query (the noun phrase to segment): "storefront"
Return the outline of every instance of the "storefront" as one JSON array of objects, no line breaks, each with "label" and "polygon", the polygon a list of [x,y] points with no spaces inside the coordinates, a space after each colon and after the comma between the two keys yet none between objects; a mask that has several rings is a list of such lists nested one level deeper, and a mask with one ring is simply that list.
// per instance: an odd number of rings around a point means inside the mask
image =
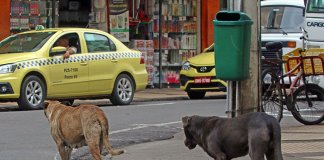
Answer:
[{"label": "storefront", "polygon": [[145,54],[146,60],[147,70],[149,74],[149,85],[154,86],[161,83],[165,86],[177,86],[179,83],[179,73],[183,62],[189,58],[196,55],[213,42],[213,26],[212,21],[216,13],[219,9],[220,4],[220,0],[117,0],[15,0],[5,0],[1,2],[0,9],[6,12],[0,12],[9,23],[2,21],[0,25],[3,26],[0,35],[0,40],[11,34],[23,31],[34,29],[36,25],[42,25],[46,27],[70,27],[95,28],[109,32],[132,48],[140,50]]},{"label": "storefront", "polygon": [[214,29],[212,21],[214,19],[216,12],[220,10],[220,1],[216,0],[161,0],[139,0],[131,5],[136,7],[130,7],[130,43],[132,47],[140,50],[146,54],[147,70],[149,74],[149,82],[152,86],[156,86],[161,82],[163,86],[173,87],[179,85],[179,71],[180,73],[182,63],[189,58],[198,54],[205,48],[213,43],[213,29]]}]

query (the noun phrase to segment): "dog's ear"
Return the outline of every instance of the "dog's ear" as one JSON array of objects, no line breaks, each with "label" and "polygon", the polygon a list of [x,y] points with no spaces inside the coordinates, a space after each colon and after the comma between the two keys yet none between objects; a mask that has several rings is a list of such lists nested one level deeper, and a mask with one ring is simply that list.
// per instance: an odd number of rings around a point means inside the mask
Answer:
[{"label": "dog's ear", "polygon": [[47,109],[48,105],[49,107],[49,102],[44,102],[44,107],[42,108]]},{"label": "dog's ear", "polygon": [[182,122],[184,127],[186,127],[190,125],[191,117],[187,116],[183,117],[182,118]]}]

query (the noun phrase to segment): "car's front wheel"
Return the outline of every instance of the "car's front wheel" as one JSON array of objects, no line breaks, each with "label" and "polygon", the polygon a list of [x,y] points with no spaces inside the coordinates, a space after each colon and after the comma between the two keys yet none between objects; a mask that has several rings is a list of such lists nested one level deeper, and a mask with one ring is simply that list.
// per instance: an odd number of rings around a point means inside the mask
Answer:
[{"label": "car's front wheel", "polygon": [[127,105],[131,103],[133,99],[134,95],[134,89],[135,89],[133,80],[129,76],[125,74],[122,74],[118,76],[115,82],[114,87],[110,100],[113,105]]},{"label": "car's front wheel", "polygon": [[201,91],[197,92],[199,91],[193,92],[188,91],[187,94],[188,95],[190,99],[201,99],[205,97],[206,92],[205,91]]},{"label": "car's front wheel", "polygon": [[18,104],[20,109],[26,109],[31,110],[43,108],[43,103],[46,97],[46,90],[44,82],[38,77],[33,75],[32,75],[25,78],[22,83],[20,94],[20,96],[18,100]]}]

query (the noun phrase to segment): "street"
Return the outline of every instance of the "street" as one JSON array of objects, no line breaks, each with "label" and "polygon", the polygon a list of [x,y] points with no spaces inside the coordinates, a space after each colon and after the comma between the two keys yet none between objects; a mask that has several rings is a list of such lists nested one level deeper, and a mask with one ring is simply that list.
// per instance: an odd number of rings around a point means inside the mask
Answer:
[{"label": "street", "polygon": [[[121,148],[133,144],[159,140],[171,138],[176,133],[181,132],[181,116],[196,114],[210,116],[210,115],[225,116],[225,99],[217,99],[211,100],[206,100],[167,101],[149,102],[135,102],[127,106],[117,106],[106,105],[101,107],[105,112],[108,117],[110,126],[111,141],[114,147]],[[55,144],[50,134],[49,125],[42,110],[30,111],[13,111],[0,112],[0,128],[1,132],[0,145],[0,160],[13,160],[22,159],[26,160],[47,159],[59,158]],[[88,151],[86,147],[84,147],[73,153],[73,156],[82,157],[83,159],[87,159]]]},{"label": "street", "polygon": [[[108,103],[97,103],[105,112],[108,117],[110,126],[110,139],[114,147],[120,148],[124,148],[131,145],[147,142],[169,139],[178,133],[182,132],[181,116],[190,115],[194,114],[208,116],[214,115],[226,117],[225,99],[205,99],[203,100],[188,100],[166,101],[160,101],[134,102],[130,105],[126,106],[112,106]],[[1,132],[0,145],[0,160],[13,160],[22,159],[26,160],[47,159],[55,159],[60,160],[55,144],[50,134],[49,125],[42,110],[30,111],[17,111],[14,109],[0,112],[0,128]],[[72,155],[72,159],[92,159],[86,146],[74,151]],[[281,123],[282,126],[300,126],[300,124],[293,119],[289,113],[285,112],[285,116]]]}]

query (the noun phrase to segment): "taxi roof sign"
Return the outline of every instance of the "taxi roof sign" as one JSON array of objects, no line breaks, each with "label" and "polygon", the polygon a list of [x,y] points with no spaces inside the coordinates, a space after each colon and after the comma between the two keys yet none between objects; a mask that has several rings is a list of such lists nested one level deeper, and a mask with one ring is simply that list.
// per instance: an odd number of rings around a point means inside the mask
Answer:
[{"label": "taxi roof sign", "polygon": [[44,30],[46,28],[42,25],[37,25],[35,28],[35,30]]}]

